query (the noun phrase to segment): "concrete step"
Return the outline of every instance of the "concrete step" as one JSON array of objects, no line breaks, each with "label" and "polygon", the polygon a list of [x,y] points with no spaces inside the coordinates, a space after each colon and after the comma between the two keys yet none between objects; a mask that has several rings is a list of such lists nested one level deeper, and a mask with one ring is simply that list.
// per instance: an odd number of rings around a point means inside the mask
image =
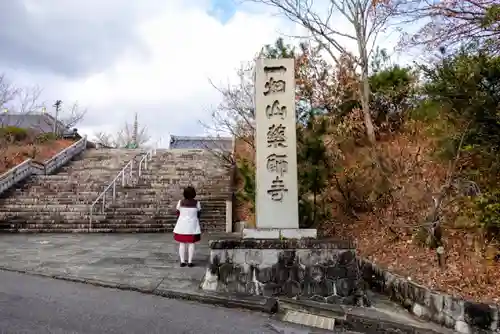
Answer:
[{"label": "concrete step", "polygon": [[[133,208],[129,205],[134,205],[139,208],[156,207],[174,207],[177,205],[178,199],[170,201],[155,201],[145,200],[141,198],[139,199],[130,199],[130,202],[120,198],[117,198],[115,202],[113,203],[110,202],[108,208]],[[226,205],[225,200],[207,200],[209,199],[201,200],[200,198],[200,204],[203,210],[212,209],[225,209]]]},{"label": "concrete step", "polygon": [[[11,212],[2,211],[0,214],[0,220],[27,220],[34,221],[39,220],[41,221],[46,220],[50,221],[57,220],[62,220],[64,221],[69,220],[88,219],[90,212],[72,211],[50,212],[21,211]],[[106,218],[106,215],[95,211],[93,216],[97,220],[101,220]]]},{"label": "concrete step", "polygon": [[[5,198],[0,200],[0,206],[3,204],[34,204],[38,203],[43,204],[43,203],[50,204],[58,204],[61,202],[70,202],[66,204],[74,203],[77,204],[82,201],[94,200],[98,195],[93,195],[94,191],[88,192],[88,188],[81,192],[77,190],[75,191],[68,191],[66,188],[61,190],[49,190],[41,192],[36,191],[30,192],[25,192],[11,193],[11,196]],[[99,195],[100,191],[95,191]]]},{"label": "concrete step", "polygon": [[[90,216],[90,212],[68,211],[55,212],[43,211],[18,211],[12,212],[0,211],[0,220],[13,221],[46,222],[64,221],[85,220],[89,220]],[[155,214],[146,214],[138,212],[110,212],[102,213],[95,210],[92,217],[94,221],[112,220],[127,221],[144,221],[155,220],[176,221],[177,217],[175,213],[169,212],[162,212]],[[200,221],[225,221],[225,213],[221,212],[206,212],[201,215]]]},{"label": "concrete step", "polygon": [[[26,206],[36,205],[40,206],[55,205],[75,205],[92,203],[102,192],[88,192],[48,191],[44,192],[36,192],[32,193],[26,192],[16,193],[12,196],[0,200],[0,207],[17,205]],[[152,196],[129,196],[121,194],[117,191],[117,195],[113,204],[110,192],[106,194],[106,201],[110,207],[155,207],[158,205],[175,206],[181,196],[160,195]],[[227,196],[222,197],[208,196],[200,196],[198,199],[204,209],[216,207],[219,208],[225,208],[225,203]]]},{"label": "concrete step", "polygon": [[[160,207],[152,207],[130,208],[126,208],[122,207],[116,208],[112,208],[106,207],[106,214],[125,215],[133,214],[138,215],[150,215],[159,216],[167,214],[172,215],[176,214],[175,206],[162,206]],[[221,208],[206,208],[201,211],[204,216],[211,215],[225,215],[225,208],[219,207]],[[101,208],[95,208],[100,209]]]},{"label": "concrete step", "polygon": [[101,183],[105,182],[109,183],[115,178],[118,173],[103,173],[99,172],[93,173],[87,172],[86,174],[74,175],[59,175],[59,174],[43,176],[36,176],[33,181],[35,183],[46,184],[46,183],[69,182],[78,182],[82,180],[87,180],[93,183]]},{"label": "concrete step", "polygon": [[[95,220],[100,222],[104,221],[108,221],[124,223],[129,222],[136,222],[143,223],[153,221],[158,221],[170,223],[175,223],[177,220],[177,216],[173,214],[153,215],[132,215],[134,214],[126,215],[115,215],[107,213],[104,219],[101,219],[102,215],[98,216]],[[208,223],[212,224],[213,223],[221,222],[225,222],[225,215],[215,214],[217,215],[205,215],[201,216],[200,221],[202,225]]]},{"label": "concrete step", "polygon": [[[10,224],[0,223],[0,232],[35,233],[80,233],[91,232],[96,233],[100,232],[105,233],[142,233],[165,232],[171,233],[175,226],[175,224],[162,222],[140,223],[135,223],[131,222],[123,223],[101,222],[90,224],[87,222],[62,223],[46,224],[38,223]],[[225,225],[220,224],[218,225],[207,225],[202,227],[202,238],[204,233],[217,232],[221,232],[225,230]]]},{"label": "concrete step", "polygon": [[96,197],[68,197],[61,196],[60,198],[54,196],[50,196],[44,195],[39,198],[31,197],[33,198],[23,197],[10,197],[4,200],[0,200],[0,209],[5,206],[16,205],[23,205],[27,207],[34,205],[86,205],[90,205],[94,201]]},{"label": "concrete step", "polygon": [[86,187],[76,188],[76,186],[62,187],[58,188],[53,186],[48,185],[47,187],[42,187],[38,186],[26,189],[16,189],[12,191],[12,196],[29,198],[30,197],[41,197],[38,195],[47,195],[54,196],[52,195],[67,196],[73,196],[77,193],[81,195],[81,197],[96,197],[102,192],[100,187],[94,187],[88,184]]},{"label": "concrete step", "polygon": [[[77,189],[97,189],[101,188],[103,189],[110,184],[111,181],[107,179],[106,180],[90,179],[78,179],[72,180],[69,179],[65,180],[58,180],[53,182],[47,181],[42,182],[38,181],[33,181],[19,186],[14,190],[17,191],[21,190],[23,191],[38,190],[42,191],[45,189]],[[117,184],[117,188],[122,188],[121,184],[119,181]]]},{"label": "concrete step", "polygon": [[66,205],[54,204],[6,204],[0,206],[0,212],[15,210],[19,210],[17,212],[25,211],[28,212],[89,212],[89,206],[85,204],[70,204]]},{"label": "concrete step", "polygon": [[[158,200],[144,200],[140,199],[136,200],[128,200],[117,199],[113,204],[110,199],[106,205],[108,210],[118,209],[123,208],[128,208],[132,210],[144,210],[148,209],[155,210],[159,208],[166,208],[174,210],[177,204],[178,200],[176,197],[176,199]],[[201,201],[201,206],[203,211],[212,210],[225,210],[226,207],[225,202],[217,201],[221,203],[214,205],[208,204],[212,201]],[[100,201],[96,206],[99,206]]]},{"label": "concrete step", "polygon": [[[30,184],[28,184],[22,189],[28,189],[40,187],[51,187],[55,188],[60,187],[67,187],[71,186],[76,187],[91,187],[93,188],[104,187],[110,184],[112,180],[107,178],[103,179],[93,178],[82,178],[78,179],[71,179],[51,181],[46,181],[42,182],[38,181],[35,181]],[[117,186],[121,186],[121,182],[117,182]]]},{"label": "concrete step", "polygon": [[150,173],[141,173],[141,179],[156,181],[154,180],[163,181],[177,181],[181,180],[200,181],[210,181],[209,177],[216,180],[225,180],[230,178],[230,175],[226,173],[220,173],[209,171],[202,173],[188,173],[190,174],[173,172],[154,171]]},{"label": "concrete step", "polygon": [[212,182],[216,183],[221,181],[226,182],[224,181],[229,181],[229,177],[225,175],[217,175],[213,173],[209,173],[208,175],[189,175],[155,174],[150,176],[142,174],[140,178],[146,182],[156,182],[179,183],[180,181],[203,182],[208,183]]},{"label": "concrete step", "polygon": [[[82,224],[89,223],[90,220],[88,215],[81,216],[79,215],[71,215],[67,213],[66,214],[52,215],[45,215],[41,214],[33,215],[0,215],[0,223],[19,224],[40,224],[75,223],[80,223]],[[96,222],[102,221],[107,218],[103,215],[93,215],[93,221]]]},{"label": "concrete step", "polygon": [[[118,226],[99,228],[101,227],[96,228],[92,227],[89,231],[89,227],[82,228],[60,227],[62,228],[42,227],[17,228],[3,229],[0,228],[0,232],[7,233],[76,233],[172,233],[173,228],[169,227],[143,227],[131,228],[126,226]],[[222,232],[225,230],[218,228],[211,229],[205,230],[201,233],[208,233]]]},{"label": "concrete step", "polygon": [[190,185],[194,187],[197,193],[197,195],[201,194],[205,194],[222,192],[226,192],[230,191],[231,187],[229,185],[225,186],[219,185],[214,185],[210,186],[201,184],[191,183],[187,182],[180,186],[177,185],[173,186],[159,183],[157,184],[149,184],[150,189],[171,193],[182,193],[187,185]]},{"label": "concrete step", "polygon": [[[40,194],[50,193],[51,195],[56,194],[61,197],[68,196],[75,196],[76,192],[74,191],[70,191],[63,189],[55,191],[51,190],[50,188],[48,192],[46,188],[42,193],[37,193],[37,195]],[[97,189],[95,190],[78,191],[77,194],[81,197],[96,197],[102,192]],[[25,191],[18,189],[14,191],[14,192],[16,196],[20,197],[29,198],[33,198],[28,195],[31,195],[29,191]],[[40,190],[44,190],[41,187]]]},{"label": "concrete step", "polygon": [[130,185],[127,189],[135,189],[139,193],[145,190],[153,190],[157,192],[170,193],[174,193],[183,192],[185,188],[189,185],[195,188],[197,194],[219,191],[223,192],[232,189],[229,183],[226,184],[222,183],[210,185],[204,185],[206,184],[184,181],[180,184],[166,183],[149,183],[143,182],[139,180]]},{"label": "concrete step", "polygon": [[[172,185],[159,183],[157,184],[138,184],[130,185],[123,187],[123,193],[142,194],[155,193],[172,194],[176,194],[183,193],[185,186],[190,184],[186,182],[184,185]],[[215,185],[208,187],[203,185],[191,184],[196,189],[197,197],[203,194],[208,194],[222,192],[220,193],[230,192],[232,188],[228,185]]]},{"label": "concrete step", "polygon": [[87,186],[78,188],[69,186],[71,187],[62,187],[60,188],[48,187],[44,189],[36,188],[31,189],[15,190],[10,193],[10,198],[38,198],[42,197],[51,198],[62,198],[66,196],[69,198],[75,196],[79,193],[81,198],[96,198],[102,191],[102,187],[95,187]]}]

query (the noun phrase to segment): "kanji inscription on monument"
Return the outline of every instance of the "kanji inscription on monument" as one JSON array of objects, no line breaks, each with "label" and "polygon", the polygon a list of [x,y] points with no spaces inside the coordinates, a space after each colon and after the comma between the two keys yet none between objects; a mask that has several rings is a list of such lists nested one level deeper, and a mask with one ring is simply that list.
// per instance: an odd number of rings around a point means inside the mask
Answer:
[{"label": "kanji inscription on monument", "polygon": [[255,87],[256,125],[256,191],[256,228],[263,228],[294,229],[298,228],[298,196],[297,173],[296,138],[295,94],[294,59],[284,58],[286,59],[258,59],[256,65]]}]

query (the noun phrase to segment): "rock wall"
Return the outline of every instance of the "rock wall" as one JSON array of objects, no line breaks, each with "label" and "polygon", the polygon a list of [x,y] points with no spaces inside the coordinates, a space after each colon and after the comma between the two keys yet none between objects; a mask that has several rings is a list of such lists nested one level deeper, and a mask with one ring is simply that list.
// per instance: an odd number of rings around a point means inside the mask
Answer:
[{"label": "rock wall", "polygon": [[202,286],[204,290],[242,293],[267,296],[285,296],[293,298],[302,298],[331,303],[356,304],[369,304],[359,280],[361,274],[356,258],[354,249],[351,243],[327,240],[304,239],[299,240],[226,240],[210,242],[211,254],[210,259],[211,263]]},{"label": "rock wall", "polygon": [[360,260],[359,263],[364,281],[369,285],[371,289],[389,296],[393,301],[397,302],[413,314],[421,318],[432,321],[461,333],[500,333],[499,318],[499,305],[479,303],[460,299],[446,294],[435,292],[427,288],[402,277],[391,273],[378,267],[374,264],[366,260]]},{"label": "rock wall", "polygon": [[284,296],[296,299],[305,299],[334,304],[342,304],[362,306],[370,306],[371,302],[366,296],[366,288],[388,296],[391,300],[398,303],[414,315],[425,320],[431,321],[460,333],[500,333],[499,315],[500,309],[498,305],[473,302],[436,292],[402,277],[391,273],[366,260],[357,258],[354,245],[348,241],[308,239],[304,240],[265,240],[233,239],[210,241],[210,266],[207,270],[202,286],[204,290],[268,296]]}]

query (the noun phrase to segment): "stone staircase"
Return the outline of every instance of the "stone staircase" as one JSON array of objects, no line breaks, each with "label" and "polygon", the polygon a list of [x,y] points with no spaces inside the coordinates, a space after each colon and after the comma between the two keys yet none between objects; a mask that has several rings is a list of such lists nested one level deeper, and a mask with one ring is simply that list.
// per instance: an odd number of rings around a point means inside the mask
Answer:
[{"label": "stone staircase", "polygon": [[89,206],[110,182],[131,159],[140,159],[141,150],[132,150],[90,149],[74,157],[69,163],[62,167],[52,175],[35,175],[30,177],[3,193],[0,197],[0,230],[14,232],[18,231],[41,232],[72,232],[87,231],[89,223]]},{"label": "stone staircase", "polygon": [[140,178],[131,186],[126,187],[117,192],[116,201],[108,206],[104,212],[99,212],[92,223],[92,230],[98,232],[172,232],[177,218],[175,208],[177,201],[182,198],[183,188],[189,185],[194,186],[197,192],[197,199],[201,200],[202,210],[201,224],[202,231],[207,232],[225,231],[226,225],[226,201],[232,199],[232,185],[231,171],[221,165],[218,159],[210,152],[205,150],[183,149],[174,149],[172,150],[158,150],[149,163],[147,170],[143,170]]}]

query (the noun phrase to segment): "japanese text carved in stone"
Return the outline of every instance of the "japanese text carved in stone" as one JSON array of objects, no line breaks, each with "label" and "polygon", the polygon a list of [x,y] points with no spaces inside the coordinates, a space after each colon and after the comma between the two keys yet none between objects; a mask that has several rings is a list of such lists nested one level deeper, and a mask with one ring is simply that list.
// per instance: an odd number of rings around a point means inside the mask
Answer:
[{"label": "japanese text carved in stone", "polygon": [[270,78],[265,84],[265,89],[263,93],[265,97],[266,96],[272,93],[284,93],[286,88],[286,84],[284,80],[276,80],[272,77],[270,77]]},{"label": "japanese text carved in stone", "polygon": [[286,127],[281,124],[272,124],[272,125],[268,127],[267,137],[267,141],[268,147],[272,147],[276,148],[281,147],[287,147],[286,142],[286,134],[285,136]]},{"label": "japanese text carved in stone", "polygon": [[280,106],[279,100],[275,100],[272,105],[267,105],[266,108],[266,115],[268,119],[270,119],[274,116],[279,116],[283,121],[287,115],[287,110],[286,106]]},{"label": "japanese text carved in stone", "polygon": [[288,167],[287,156],[286,154],[279,154],[271,153],[267,158],[267,162],[266,166],[268,171],[271,172],[280,174],[281,176],[288,171]]},{"label": "japanese text carved in stone", "polygon": [[284,181],[278,176],[276,176],[276,177],[272,182],[270,187],[267,191],[273,201],[282,201],[285,193],[289,191],[288,190],[285,185]]}]

